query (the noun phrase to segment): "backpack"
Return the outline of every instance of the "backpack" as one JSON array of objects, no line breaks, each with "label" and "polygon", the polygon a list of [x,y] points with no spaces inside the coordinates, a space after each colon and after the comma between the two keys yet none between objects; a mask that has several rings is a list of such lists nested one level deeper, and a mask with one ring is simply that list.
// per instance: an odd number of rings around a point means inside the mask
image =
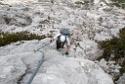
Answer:
[{"label": "backpack", "polygon": [[59,32],[62,34],[68,36],[69,34],[69,33],[68,29],[63,29]]},{"label": "backpack", "polygon": [[[60,43],[61,43],[60,39],[61,35],[57,37],[57,42]],[[66,37],[65,35],[65,39],[64,43],[68,41],[66,41]]]}]

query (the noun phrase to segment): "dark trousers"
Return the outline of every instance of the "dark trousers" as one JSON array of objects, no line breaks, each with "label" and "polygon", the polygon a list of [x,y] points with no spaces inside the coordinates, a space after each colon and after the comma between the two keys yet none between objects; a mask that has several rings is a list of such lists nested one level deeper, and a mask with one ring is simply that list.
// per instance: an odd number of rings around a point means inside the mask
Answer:
[{"label": "dark trousers", "polygon": [[56,47],[57,49],[61,48],[65,48],[64,47],[65,42],[60,42],[58,39],[56,42]]}]

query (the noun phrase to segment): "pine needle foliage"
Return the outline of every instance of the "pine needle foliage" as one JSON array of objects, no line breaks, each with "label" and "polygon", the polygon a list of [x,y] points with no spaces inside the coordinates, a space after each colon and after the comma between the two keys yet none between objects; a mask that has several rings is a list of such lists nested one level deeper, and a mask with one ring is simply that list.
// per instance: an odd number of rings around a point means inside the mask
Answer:
[{"label": "pine needle foliage", "polygon": [[25,32],[9,33],[1,32],[0,33],[0,46],[4,46],[13,42],[15,42],[23,40],[31,40],[35,39],[40,40],[46,38],[46,36],[45,35],[39,36],[35,34],[30,33],[25,31]]}]

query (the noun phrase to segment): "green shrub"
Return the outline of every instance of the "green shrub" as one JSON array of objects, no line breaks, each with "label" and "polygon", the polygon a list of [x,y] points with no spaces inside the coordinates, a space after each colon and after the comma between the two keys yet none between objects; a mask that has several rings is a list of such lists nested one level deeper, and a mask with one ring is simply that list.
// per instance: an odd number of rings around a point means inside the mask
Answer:
[{"label": "green shrub", "polygon": [[31,40],[36,39],[40,40],[46,38],[46,36],[45,35],[39,36],[38,35],[27,32],[22,32],[12,33],[8,33],[0,32],[0,46],[3,46],[9,44],[13,42],[15,42],[23,40]]},{"label": "green shrub", "polygon": [[[105,60],[110,60],[111,53],[112,54],[115,56],[111,59],[113,60],[120,64],[122,66],[121,71],[121,73],[125,72],[125,58],[124,60],[125,56],[125,28],[124,28],[120,30],[119,33],[119,37],[113,37],[112,39],[105,41],[99,42],[100,48],[104,50],[102,57],[103,58],[107,59]],[[119,61],[120,59],[124,59],[122,63],[119,63]]]},{"label": "green shrub", "polygon": [[5,17],[4,19],[7,25],[8,24],[9,24],[11,20],[10,18]]},{"label": "green shrub", "polygon": [[125,67],[122,67],[120,70],[121,73],[124,73],[125,71]]},{"label": "green shrub", "polygon": [[76,1],[75,4],[80,5],[84,5],[84,3],[80,1]]},{"label": "green shrub", "polygon": [[116,3],[112,4],[115,5],[115,6],[125,8],[125,0],[111,0]]},{"label": "green shrub", "polygon": [[113,2],[124,3],[125,1],[125,0],[112,0]]}]

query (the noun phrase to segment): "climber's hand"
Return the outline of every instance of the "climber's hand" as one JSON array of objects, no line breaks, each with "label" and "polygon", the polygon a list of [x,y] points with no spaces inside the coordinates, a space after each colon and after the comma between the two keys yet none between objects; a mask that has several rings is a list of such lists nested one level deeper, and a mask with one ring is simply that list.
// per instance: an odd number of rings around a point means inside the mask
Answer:
[{"label": "climber's hand", "polygon": [[53,37],[50,41],[51,42],[55,41],[54,40]]},{"label": "climber's hand", "polygon": [[65,55],[68,55],[70,53],[66,52]]},{"label": "climber's hand", "polygon": [[50,40],[51,43],[54,41]]}]

